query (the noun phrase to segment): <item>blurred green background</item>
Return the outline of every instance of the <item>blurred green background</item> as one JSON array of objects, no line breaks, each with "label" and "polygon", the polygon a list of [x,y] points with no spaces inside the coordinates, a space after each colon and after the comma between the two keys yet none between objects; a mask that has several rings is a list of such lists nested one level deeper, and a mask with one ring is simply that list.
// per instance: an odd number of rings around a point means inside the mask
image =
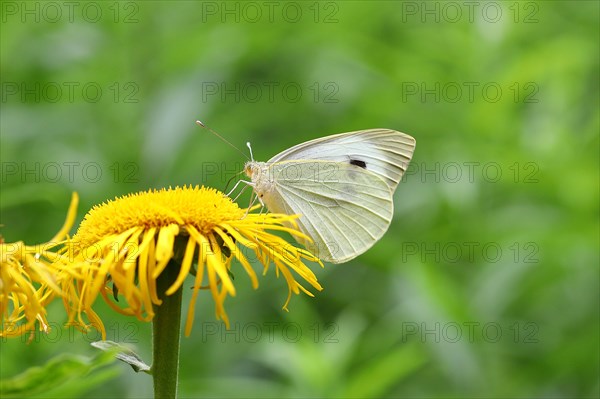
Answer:
[{"label": "blurred green background", "polygon": [[[3,2],[1,6],[1,231],[6,241],[42,242],[52,237],[62,223],[72,190],[81,194],[78,221],[94,205],[116,196],[154,187],[203,184],[224,190],[228,179],[241,170],[246,157],[193,123],[199,118],[246,153],[245,141],[251,141],[256,160],[266,160],[292,145],[329,134],[382,126],[410,133],[418,142],[411,168],[395,194],[395,218],[386,236],[370,251],[351,262],[314,270],[325,289],[314,297],[294,296],[288,313],[281,310],[287,292],[284,281],[269,273],[254,292],[245,276],[235,280],[239,295],[225,302],[233,327],[229,333],[214,317],[213,303],[208,293],[200,294],[192,336],[183,339],[179,389],[181,397],[599,397],[599,378],[599,2],[590,1],[430,2],[354,1],[340,2],[207,2],[191,1],[113,2]],[[18,339],[1,341],[0,377],[7,378],[66,352],[92,357],[98,352],[87,344],[99,338],[60,328],[64,318],[58,304],[50,310],[56,327],[50,336],[37,336],[29,345]],[[152,394],[151,379],[117,363],[40,395],[44,397],[148,397]],[[108,328],[108,338],[131,345],[150,362],[150,326],[115,314],[100,302],[97,307]]]}]

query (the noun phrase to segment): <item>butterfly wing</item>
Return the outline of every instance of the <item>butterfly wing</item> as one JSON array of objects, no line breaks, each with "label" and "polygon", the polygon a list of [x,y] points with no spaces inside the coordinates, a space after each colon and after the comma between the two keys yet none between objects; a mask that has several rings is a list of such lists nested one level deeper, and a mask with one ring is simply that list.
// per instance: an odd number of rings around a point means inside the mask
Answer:
[{"label": "butterfly wing", "polygon": [[334,263],[345,262],[363,253],[375,244],[386,231],[392,218],[393,210],[392,192],[387,182],[376,174],[359,166],[344,162],[293,160],[267,164],[268,172],[273,186],[263,194],[262,199],[271,212],[302,215],[298,221],[298,226],[301,231],[312,238],[313,242],[301,242],[321,259]]},{"label": "butterfly wing", "polygon": [[387,182],[390,189],[393,193],[406,170],[414,152],[416,142],[414,138],[401,132],[388,129],[371,129],[338,134],[316,139],[296,145],[278,154],[267,162],[274,163],[293,160],[313,160],[352,163],[374,173]]}]

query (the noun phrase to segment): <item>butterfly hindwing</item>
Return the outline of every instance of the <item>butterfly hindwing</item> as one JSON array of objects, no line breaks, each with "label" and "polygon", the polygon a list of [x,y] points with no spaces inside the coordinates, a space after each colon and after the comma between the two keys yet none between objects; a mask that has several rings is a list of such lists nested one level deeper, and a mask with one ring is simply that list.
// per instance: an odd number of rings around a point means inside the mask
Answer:
[{"label": "butterfly hindwing", "polygon": [[334,263],[343,263],[361,254],[371,247],[386,231],[390,223],[393,212],[392,192],[387,182],[376,174],[356,163],[318,160],[285,160],[277,162],[264,164],[267,169],[263,178],[269,178],[273,185],[271,190],[264,192],[262,199],[271,212],[302,215],[298,221],[300,230],[314,240],[304,244],[321,259]]}]

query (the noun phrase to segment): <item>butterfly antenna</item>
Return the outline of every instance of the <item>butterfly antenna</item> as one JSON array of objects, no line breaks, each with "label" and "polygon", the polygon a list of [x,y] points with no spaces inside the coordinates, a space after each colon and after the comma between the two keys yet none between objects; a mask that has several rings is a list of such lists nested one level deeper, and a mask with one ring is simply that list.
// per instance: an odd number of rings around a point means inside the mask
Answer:
[{"label": "butterfly antenna", "polygon": [[251,143],[249,142],[247,142],[246,145],[248,148],[250,152],[251,160],[252,161],[254,162],[253,154],[252,152]]},{"label": "butterfly antenna", "polygon": [[239,152],[245,157],[248,158],[246,154],[244,153],[237,147],[230,142],[215,131],[206,125],[202,122],[198,120],[196,120],[196,124],[208,130],[219,138],[230,146],[235,149]]}]

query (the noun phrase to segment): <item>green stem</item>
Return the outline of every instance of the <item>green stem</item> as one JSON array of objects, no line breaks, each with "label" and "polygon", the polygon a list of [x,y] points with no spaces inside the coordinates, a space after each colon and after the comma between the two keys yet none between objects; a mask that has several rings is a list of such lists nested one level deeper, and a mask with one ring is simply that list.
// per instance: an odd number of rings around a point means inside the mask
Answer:
[{"label": "green stem", "polygon": [[153,321],[153,355],[152,372],[154,383],[154,397],[162,399],[177,398],[177,391],[179,360],[182,292],[181,288],[168,297],[165,292],[175,280],[179,272],[180,266],[177,262],[171,261],[157,280],[157,292],[163,303],[159,306],[154,306],[155,315]]}]

